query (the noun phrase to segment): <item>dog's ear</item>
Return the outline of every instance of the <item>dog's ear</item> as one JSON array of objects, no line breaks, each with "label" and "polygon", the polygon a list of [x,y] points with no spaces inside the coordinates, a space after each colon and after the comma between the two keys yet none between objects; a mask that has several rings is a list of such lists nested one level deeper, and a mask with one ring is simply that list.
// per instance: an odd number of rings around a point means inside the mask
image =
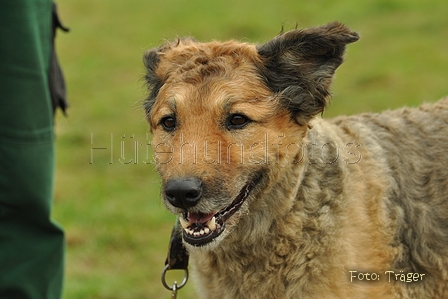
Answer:
[{"label": "dog's ear", "polygon": [[165,56],[174,48],[184,44],[189,44],[197,42],[193,37],[184,37],[182,38],[178,38],[172,42],[167,41],[166,43],[158,47],[147,50],[144,55],[143,60],[146,71],[145,80],[147,84],[149,94],[145,101],[143,105],[149,121],[151,110],[155,103],[158,93],[160,89],[163,85],[168,75],[166,70],[159,70],[159,67],[164,56]]},{"label": "dog's ear", "polygon": [[317,114],[322,112],[329,101],[330,93],[329,89],[334,72],[342,62],[346,44],[359,40],[359,35],[338,22],[333,22],[322,26],[300,30],[294,30],[281,34],[265,44],[257,47],[261,59],[260,72],[267,85],[272,91],[280,96],[281,101],[299,124],[304,124]]},{"label": "dog's ear", "polygon": [[159,48],[154,48],[147,51],[146,52],[143,58],[144,65],[146,69],[145,80],[148,87],[148,91],[149,93],[143,104],[146,113],[147,119],[151,125],[150,117],[151,119],[151,112],[156,100],[157,95],[159,91],[163,84],[163,78],[159,77],[156,72],[158,66],[160,61],[160,53],[161,47],[157,47]]}]

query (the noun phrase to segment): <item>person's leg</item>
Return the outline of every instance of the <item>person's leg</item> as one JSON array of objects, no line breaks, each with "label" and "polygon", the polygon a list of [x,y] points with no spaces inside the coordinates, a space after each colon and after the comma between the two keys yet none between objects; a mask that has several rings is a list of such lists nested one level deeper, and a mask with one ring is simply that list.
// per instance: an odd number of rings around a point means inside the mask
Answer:
[{"label": "person's leg", "polygon": [[61,297],[64,257],[64,232],[50,220],[52,200],[54,171],[54,152],[53,119],[48,80],[51,52],[51,37],[52,5],[51,0],[1,0],[0,5],[0,184],[0,299],[57,299]]}]

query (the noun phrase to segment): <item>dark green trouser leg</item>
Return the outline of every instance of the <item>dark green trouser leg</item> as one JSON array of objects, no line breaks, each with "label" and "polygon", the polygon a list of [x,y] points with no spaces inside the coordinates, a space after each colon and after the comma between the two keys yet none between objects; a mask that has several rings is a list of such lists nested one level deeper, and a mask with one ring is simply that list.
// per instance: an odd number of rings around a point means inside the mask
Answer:
[{"label": "dark green trouser leg", "polygon": [[64,257],[64,236],[62,230],[50,220],[54,171],[54,152],[53,119],[48,83],[48,75],[51,51],[51,11],[52,5],[50,0],[0,0],[0,7],[0,299],[57,299],[61,297]]}]

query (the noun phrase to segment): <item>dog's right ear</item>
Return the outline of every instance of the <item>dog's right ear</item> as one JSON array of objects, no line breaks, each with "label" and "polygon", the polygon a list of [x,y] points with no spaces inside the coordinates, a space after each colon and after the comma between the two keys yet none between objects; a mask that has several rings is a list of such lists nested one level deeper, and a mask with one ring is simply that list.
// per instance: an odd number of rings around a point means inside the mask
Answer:
[{"label": "dog's right ear", "polygon": [[144,55],[143,59],[146,70],[145,80],[147,84],[149,93],[143,104],[146,114],[148,122],[151,124],[151,112],[156,100],[157,95],[160,89],[163,85],[163,78],[159,77],[156,72],[158,66],[160,62],[160,52],[162,47],[159,47],[148,50]]},{"label": "dog's right ear", "polygon": [[[144,102],[143,106],[146,112],[147,118],[150,123],[151,113],[153,107],[160,89],[165,83],[165,82],[170,75],[171,70],[170,66],[174,65],[174,68],[178,67],[180,60],[188,60],[187,56],[178,55],[174,54],[175,58],[174,58],[171,50],[179,46],[191,44],[197,41],[191,37],[184,37],[182,38],[178,38],[172,42],[167,41],[166,43],[158,47],[148,50],[144,55],[143,60],[146,71],[145,80],[147,84],[149,94]],[[166,55],[168,57],[163,61],[168,61],[172,60],[171,64],[166,63],[161,67],[163,59]]]},{"label": "dog's right ear", "polygon": [[294,30],[281,34],[265,44],[261,45],[257,49],[261,60],[260,73],[266,84],[275,94],[279,96],[282,103],[291,113],[293,118],[300,124],[304,124],[317,114],[322,112],[328,103],[330,96],[329,88],[335,71],[342,62],[346,44],[359,40],[359,35],[338,22],[333,22],[326,25],[302,30]]}]

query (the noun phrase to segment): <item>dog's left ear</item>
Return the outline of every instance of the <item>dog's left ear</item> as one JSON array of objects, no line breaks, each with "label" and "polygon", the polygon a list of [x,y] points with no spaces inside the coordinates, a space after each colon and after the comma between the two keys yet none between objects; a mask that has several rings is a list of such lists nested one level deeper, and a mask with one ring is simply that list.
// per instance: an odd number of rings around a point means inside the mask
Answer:
[{"label": "dog's left ear", "polygon": [[280,35],[257,48],[261,61],[260,72],[267,85],[274,93],[279,95],[282,102],[299,124],[305,124],[315,115],[322,112],[329,101],[330,95],[329,89],[334,72],[342,62],[346,44],[359,40],[359,35],[337,21],[322,26],[300,30],[293,30]]}]

